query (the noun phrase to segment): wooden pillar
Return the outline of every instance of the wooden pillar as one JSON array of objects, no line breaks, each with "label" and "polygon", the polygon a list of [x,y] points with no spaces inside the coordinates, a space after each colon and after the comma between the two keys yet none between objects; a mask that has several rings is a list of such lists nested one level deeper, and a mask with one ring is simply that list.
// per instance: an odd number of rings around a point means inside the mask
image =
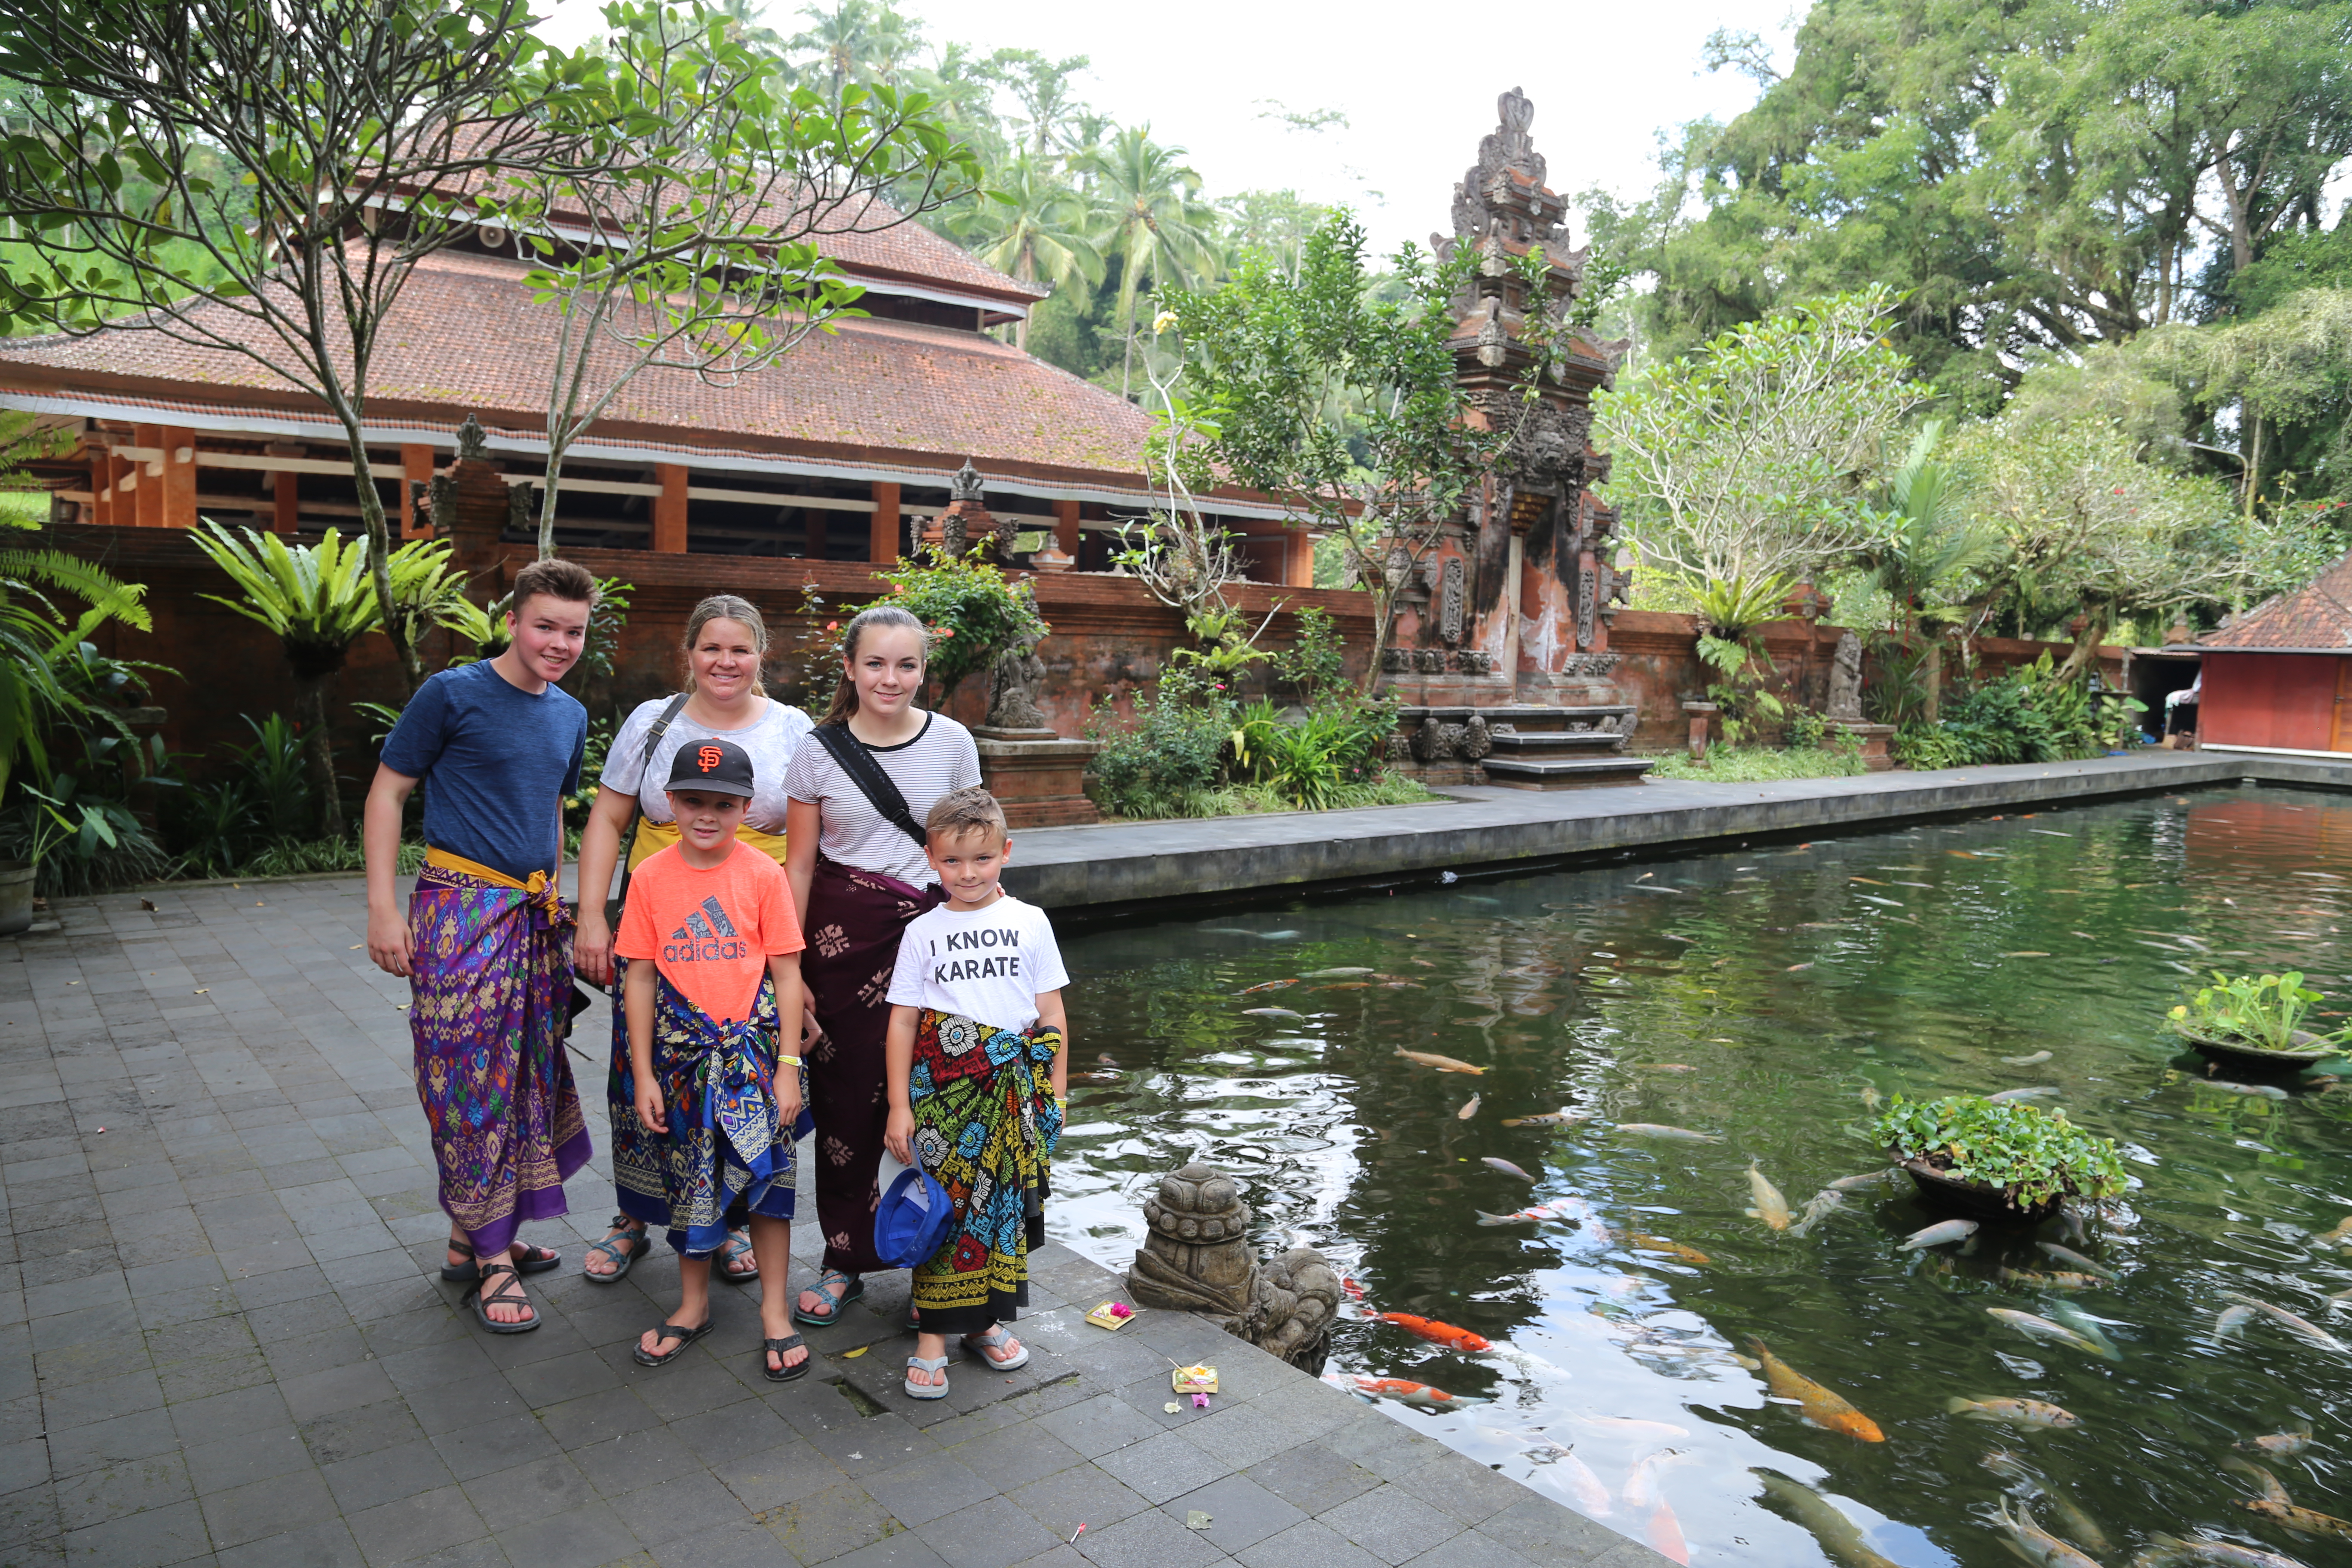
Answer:
[{"label": "wooden pillar", "polygon": [[1293,525],[1286,527],[1283,537],[1283,567],[1282,581],[1286,586],[1313,587],[1315,538],[1307,528]]},{"label": "wooden pillar", "polygon": [[[137,526],[148,528],[161,527],[163,522],[163,463],[154,458],[146,458],[136,463],[137,485],[133,492]],[[134,426],[135,445],[143,449],[157,449],[163,446],[163,428],[155,425],[141,424]]]},{"label": "wooden pillar", "polygon": [[825,510],[814,508],[803,509],[804,521],[803,558],[811,560],[823,560],[826,556],[828,515]]},{"label": "wooden pillar", "polygon": [[402,444],[401,448],[402,475],[399,498],[399,536],[402,540],[432,539],[434,531],[429,521],[420,521],[415,502],[416,486],[429,486],[435,468],[435,452],[432,447],[421,444]]},{"label": "wooden pillar", "polygon": [[299,475],[292,470],[281,469],[272,474],[273,496],[272,531],[290,534],[299,531]]},{"label": "wooden pillar", "polygon": [[656,464],[656,471],[662,491],[656,499],[652,547],[657,552],[682,553],[688,552],[688,471],[683,464]]},{"label": "wooden pillar", "polygon": [[92,499],[91,521],[100,525],[110,525],[113,521],[111,486],[112,479],[110,457],[101,448],[90,458],[90,467]]},{"label": "wooden pillar", "polygon": [[124,489],[125,482],[135,479],[136,465],[119,454],[110,454],[107,463],[110,500],[108,519],[115,527],[137,527],[135,491]]},{"label": "wooden pillar", "polygon": [[901,487],[896,482],[877,482],[872,486],[875,509],[870,518],[867,561],[872,563],[886,565],[895,563],[902,552],[900,499]]},{"label": "wooden pillar", "polygon": [[1055,516],[1055,546],[1075,563],[1082,547],[1081,502],[1076,500],[1057,500],[1052,503]]},{"label": "wooden pillar", "polygon": [[192,531],[197,523],[197,469],[194,435],[192,429],[167,426],[161,428],[163,472],[159,481],[161,526]]}]

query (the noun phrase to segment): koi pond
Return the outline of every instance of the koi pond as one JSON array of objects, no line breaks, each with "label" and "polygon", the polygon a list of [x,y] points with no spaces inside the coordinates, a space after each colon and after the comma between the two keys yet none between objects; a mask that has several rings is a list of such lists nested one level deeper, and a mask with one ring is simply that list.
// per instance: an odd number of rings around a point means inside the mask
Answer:
[{"label": "koi pond", "polygon": [[[1059,1238],[1122,1270],[1142,1236],[1139,1203],[1165,1172],[1198,1156],[1235,1175],[1255,1212],[1260,1251],[1312,1244],[1362,1290],[1333,1333],[1332,1380],[1382,1380],[1391,1414],[1548,1495],[1693,1563],[1994,1564],[2010,1561],[2000,1513],[2020,1508],[2104,1564],[2177,1557],[2159,1537],[2221,1539],[2321,1565],[2352,1548],[2249,1510],[2267,1471],[2296,1506],[2341,1516],[2352,1489],[2352,1085],[2322,1074],[2222,1088],[2165,1027],[2165,1013],[2212,971],[2303,970],[2335,1029],[2352,1005],[2352,802],[2319,794],[2243,789],[1449,886],[1069,939],[1076,1076],[1048,1215]],[[1885,1100],[2046,1087],[2073,1121],[2121,1144],[2132,1188],[2082,1217],[1902,1251],[1904,1239],[1946,1216],[1892,1182],[1814,1195],[1886,1163],[1865,1131]],[[1759,1339],[1780,1363],[1851,1401],[1884,1442],[1824,1430],[1757,1371]],[[2114,1353],[2024,1334],[1992,1310],[2090,1320]],[[1952,1411],[1953,1400],[2042,1401],[2072,1424],[2013,1425]],[[1436,1320],[1492,1342],[1485,1352],[1447,1348],[1372,1315],[1385,1310]],[[1756,1217],[1750,1163],[1809,1223],[1777,1231]],[[2257,1310],[2223,1315],[2242,1296],[2305,1319],[2318,1340]],[[1461,1059],[1483,1075],[1433,1070],[1400,1049]],[[2040,1248],[2069,1243],[2111,1282]],[[1544,1205],[1557,1217],[1483,1224]]]}]

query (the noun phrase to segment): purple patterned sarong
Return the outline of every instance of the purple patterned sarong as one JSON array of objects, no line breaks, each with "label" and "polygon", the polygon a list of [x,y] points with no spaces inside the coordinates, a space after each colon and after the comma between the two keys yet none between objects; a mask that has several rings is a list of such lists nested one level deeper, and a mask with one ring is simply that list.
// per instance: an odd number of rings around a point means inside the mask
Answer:
[{"label": "purple patterned sarong", "polygon": [[572,982],[571,921],[559,900],[540,900],[467,873],[428,864],[421,873],[409,909],[416,1085],[435,1149],[442,1205],[483,1257],[511,1247],[520,1222],[565,1215],[564,1180],[586,1163],[592,1151],[563,1046]]}]

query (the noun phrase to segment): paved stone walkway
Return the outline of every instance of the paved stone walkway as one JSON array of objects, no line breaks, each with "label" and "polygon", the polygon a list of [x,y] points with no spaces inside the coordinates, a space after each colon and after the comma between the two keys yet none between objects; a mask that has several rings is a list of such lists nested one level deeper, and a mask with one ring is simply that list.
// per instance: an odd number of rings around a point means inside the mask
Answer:
[{"label": "paved stone walkway", "polygon": [[[435,1277],[446,1232],[410,1074],[404,987],[365,963],[357,880],[202,888],[69,903],[61,932],[0,941],[0,1169],[10,1244],[0,1280],[0,1568],[331,1565],[841,1564],[841,1568],[1192,1568],[1234,1560],[1256,1568],[1511,1568],[1523,1564],[1657,1568],[1664,1560],[1183,1314],[1148,1313],[1115,1337],[1077,1321],[1113,1282],[1098,1267],[1057,1246],[1034,1260],[1033,1366],[1008,1376],[954,1363],[950,1400],[922,1405],[903,1396],[904,1276],[821,1331],[810,1378],[782,1387],[761,1379],[751,1291],[713,1287],[719,1330],[667,1369],[637,1368],[627,1349],[672,1297],[676,1265],[658,1254],[616,1286],[592,1285],[577,1271],[580,1246],[611,1210],[603,1162],[572,1182],[572,1219],[526,1233],[566,1251],[566,1268],[530,1282],[546,1324],[520,1337],[481,1334]],[[1208,1412],[1166,1413],[1168,1367],[1204,1358],[1221,1366],[1227,1388]],[[574,1064],[603,1149],[603,1005],[580,1026],[595,1059]],[[796,1229],[793,1289],[812,1275],[814,1226]]]}]

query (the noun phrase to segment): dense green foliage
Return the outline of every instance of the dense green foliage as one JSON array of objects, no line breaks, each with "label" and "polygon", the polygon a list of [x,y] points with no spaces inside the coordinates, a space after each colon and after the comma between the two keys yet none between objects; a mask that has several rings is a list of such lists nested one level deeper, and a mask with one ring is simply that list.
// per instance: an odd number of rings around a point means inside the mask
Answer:
[{"label": "dense green foliage", "polygon": [[[2193,1037],[2217,1041],[2243,1040],[2267,1050],[2284,1051],[2320,1043],[2315,1037],[2296,1038],[2316,1005],[2325,999],[2320,992],[2305,987],[2301,972],[2255,976],[2229,976],[2216,971],[2211,985],[2199,989],[2187,1004],[2171,1008],[2168,1017],[2180,1033]],[[2352,1037],[2352,1029],[2338,1029],[2325,1037],[2339,1043]]]},{"label": "dense green foliage", "polygon": [[2057,1198],[2099,1198],[2125,1190],[2126,1178],[2117,1144],[2073,1126],[2063,1111],[1957,1095],[1932,1101],[1912,1101],[1898,1093],[1872,1127],[1873,1136],[1901,1158],[1922,1160],[1957,1178],[1998,1186],[2020,1207],[2032,1207]]},{"label": "dense green foliage", "polygon": [[2037,763],[2102,755],[2122,741],[2126,714],[2139,705],[2120,700],[2104,710],[2084,679],[2059,678],[2046,652],[2033,663],[1989,679],[1959,682],[1945,697],[1941,720],[1931,723],[1923,718],[1903,724],[1893,742],[1893,753],[1903,765],[1914,768],[1943,768],[2002,763]]}]

